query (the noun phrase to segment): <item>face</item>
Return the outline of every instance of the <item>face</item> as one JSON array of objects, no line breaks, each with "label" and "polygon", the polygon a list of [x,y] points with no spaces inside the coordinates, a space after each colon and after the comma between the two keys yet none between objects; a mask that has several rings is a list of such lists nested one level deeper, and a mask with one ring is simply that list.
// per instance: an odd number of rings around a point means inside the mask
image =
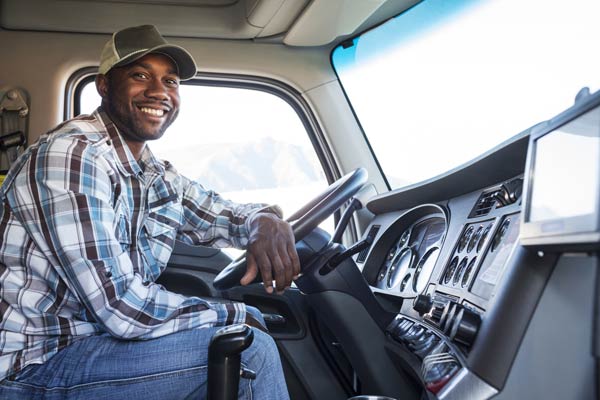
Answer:
[{"label": "face", "polygon": [[158,139],[177,117],[179,109],[179,79],[176,66],[170,58],[164,55],[151,53],[126,66],[114,68],[106,75],[99,75],[96,82],[98,91],[102,97],[102,106],[111,119],[117,126],[127,142],[135,153],[139,153],[136,149],[143,149],[145,141]]}]

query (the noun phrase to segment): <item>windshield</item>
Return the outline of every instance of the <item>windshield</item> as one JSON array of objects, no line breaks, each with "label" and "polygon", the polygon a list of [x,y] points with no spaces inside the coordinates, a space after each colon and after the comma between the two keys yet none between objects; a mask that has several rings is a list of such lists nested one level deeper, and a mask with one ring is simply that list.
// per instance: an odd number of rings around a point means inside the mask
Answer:
[{"label": "windshield", "polygon": [[596,17],[600,14],[600,2],[596,0],[574,0],[567,2],[540,0],[425,0],[402,14],[352,40],[335,48],[332,55],[333,65],[391,188],[397,188],[430,178],[463,164],[531,126],[549,118],[571,105],[578,91],[586,85],[594,92],[600,85],[600,54],[597,50],[600,27]]}]

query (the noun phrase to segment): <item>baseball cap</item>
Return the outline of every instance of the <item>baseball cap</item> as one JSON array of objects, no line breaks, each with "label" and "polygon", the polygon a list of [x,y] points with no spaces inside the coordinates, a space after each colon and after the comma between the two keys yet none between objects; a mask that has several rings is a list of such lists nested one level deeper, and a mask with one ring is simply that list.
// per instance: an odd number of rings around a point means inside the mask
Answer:
[{"label": "baseball cap", "polygon": [[112,68],[126,65],[150,53],[158,53],[163,54],[171,58],[177,66],[179,78],[184,81],[191,78],[196,75],[197,70],[195,62],[191,54],[181,47],[168,43],[161,35],[155,26],[151,25],[144,25],[128,28],[115,32],[106,44],[103,49],[100,60],[99,73],[104,75]]}]

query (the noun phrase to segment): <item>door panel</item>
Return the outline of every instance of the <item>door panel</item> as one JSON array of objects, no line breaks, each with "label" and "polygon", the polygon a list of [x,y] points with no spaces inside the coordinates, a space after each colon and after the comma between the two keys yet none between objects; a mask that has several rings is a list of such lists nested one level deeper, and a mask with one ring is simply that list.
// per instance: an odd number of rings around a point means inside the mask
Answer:
[{"label": "door panel", "polygon": [[294,288],[289,289],[282,295],[267,294],[261,284],[255,284],[244,287],[238,287],[225,292],[219,292],[212,288],[212,281],[218,272],[232,260],[218,249],[188,246],[178,243],[167,268],[157,282],[162,284],[169,290],[189,296],[209,297],[214,300],[218,299],[240,301],[257,308],[263,313],[281,316],[285,321],[267,322],[268,329],[275,340],[279,350],[291,399],[345,399],[349,397],[348,391],[342,386],[327,357],[323,353],[323,347],[316,335],[315,322],[315,311],[311,309],[302,293]]}]

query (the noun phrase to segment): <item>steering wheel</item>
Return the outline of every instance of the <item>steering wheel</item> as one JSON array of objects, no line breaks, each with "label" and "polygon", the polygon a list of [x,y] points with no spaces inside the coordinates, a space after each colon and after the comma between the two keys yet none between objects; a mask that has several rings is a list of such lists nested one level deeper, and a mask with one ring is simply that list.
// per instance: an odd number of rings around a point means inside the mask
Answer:
[{"label": "steering wheel", "polygon": [[[287,219],[291,224],[296,243],[301,240],[360,190],[367,180],[368,174],[364,168],[359,168],[345,175],[333,183],[323,192],[312,200]],[[218,290],[225,290],[240,285],[240,281],[246,271],[246,262],[245,253],[241,257],[233,261],[218,274],[213,282],[213,287]],[[260,279],[259,275],[255,281]]]}]

